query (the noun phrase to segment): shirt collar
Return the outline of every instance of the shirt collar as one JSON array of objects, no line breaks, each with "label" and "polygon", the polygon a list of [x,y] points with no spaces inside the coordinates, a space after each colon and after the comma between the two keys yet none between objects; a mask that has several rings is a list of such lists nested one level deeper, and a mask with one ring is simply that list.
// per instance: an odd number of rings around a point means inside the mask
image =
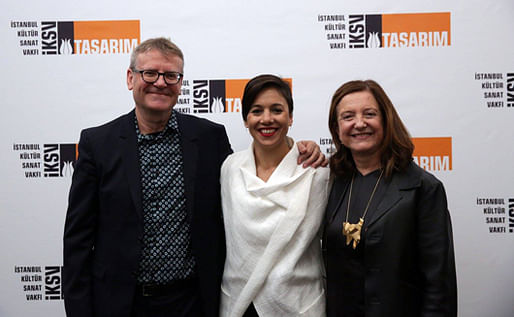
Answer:
[{"label": "shirt collar", "polygon": [[138,117],[134,116],[137,139],[138,143],[145,141],[160,139],[169,134],[174,133],[178,134],[179,130],[177,118],[175,111],[172,111],[169,119],[166,125],[162,131],[150,134],[145,135],[140,132],[138,124],[137,118]]}]

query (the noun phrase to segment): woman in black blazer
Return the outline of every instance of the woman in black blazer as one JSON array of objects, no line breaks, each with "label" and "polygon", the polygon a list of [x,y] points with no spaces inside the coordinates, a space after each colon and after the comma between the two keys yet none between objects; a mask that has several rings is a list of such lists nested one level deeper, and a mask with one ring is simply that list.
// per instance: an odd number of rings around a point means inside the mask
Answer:
[{"label": "woman in black blazer", "polygon": [[327,207],[323,245],[327,274],[327,316],[341,317],[350,316],[383,317],[418,316],[456,316],[457,306],[456,278],[451,224],[444,187],[439,180],[412,162],[413,145],[408,132],[383,89],[373,80],[347,82],[336,91],[332,99],[329,118],[329,126],[336,149],[330,160],[330,166],[334,181]]}]

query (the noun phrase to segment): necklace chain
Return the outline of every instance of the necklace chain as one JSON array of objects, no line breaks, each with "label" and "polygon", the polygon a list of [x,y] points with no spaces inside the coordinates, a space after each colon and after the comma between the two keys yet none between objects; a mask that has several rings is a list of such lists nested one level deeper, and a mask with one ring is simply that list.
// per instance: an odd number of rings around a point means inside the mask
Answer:
[{"label": "necklace chain", "polygon": [[346,245],[349,245],[352,240],[353,240],[352,248],[355,249],[360,240],[361,231],[365,216],[368,210],[373,197],[383,174],[383,169],[382,169],[378,179],[374,187],[365,209],[357,224],[352,224],[348,222],[349,211],[355,173],[352,175],[352,179],[351,181],[346,214],[346,219],[343,223],[343,228],[342,232],[345,237],[346,235]]}]

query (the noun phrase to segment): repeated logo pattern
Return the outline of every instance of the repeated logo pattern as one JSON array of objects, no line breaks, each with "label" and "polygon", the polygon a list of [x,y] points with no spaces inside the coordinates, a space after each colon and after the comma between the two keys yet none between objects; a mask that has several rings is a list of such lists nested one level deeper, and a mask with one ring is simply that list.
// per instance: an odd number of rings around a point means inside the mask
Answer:
[{"label": "repeated logo pattern", "polygon": [[432,13],[401,13],[379,14],[318,14],[317,21],[323,24],[329,49],[393,48],[426,47],[442,47],[451,45],[451,12],[434,12]]},{"label": "repeated logo pattern", "polygon": [[19,39],[19,45],[23,55],[46,55],[50,56],[59,55],[69,55],[76,54],[80,55],[95,54],[128,54],[140,43],[140,20],[134,20],[84,21],[64,21],[46,20],[44,21],[11,21],[11,28],[16,31],[16,34]]}]

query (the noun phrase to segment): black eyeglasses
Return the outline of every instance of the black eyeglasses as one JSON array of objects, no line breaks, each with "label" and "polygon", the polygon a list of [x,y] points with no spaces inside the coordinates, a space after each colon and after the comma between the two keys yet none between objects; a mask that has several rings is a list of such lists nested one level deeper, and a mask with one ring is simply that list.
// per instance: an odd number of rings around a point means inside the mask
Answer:
[{"label": "black eyeglasses", "polygon": [[152,70],[141,70],[133,69],[134,72],[137,72],[141,74],[142,78],[146,83],[151,84],[155,83],[159,78],[162,75],[166,84],[171,85],[176,84],[183,78],[183,74],[182,73],[174,72],[160,72]]}]

